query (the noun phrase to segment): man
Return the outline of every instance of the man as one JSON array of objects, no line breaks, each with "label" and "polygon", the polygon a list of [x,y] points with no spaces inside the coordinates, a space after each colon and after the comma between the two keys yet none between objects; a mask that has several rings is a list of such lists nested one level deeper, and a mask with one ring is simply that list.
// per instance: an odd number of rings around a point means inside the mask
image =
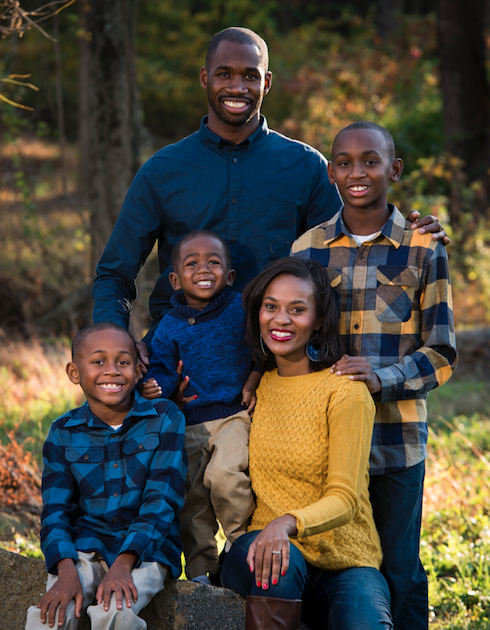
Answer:
[{"label": "man", "polygon": [[[306,230],[332,217],[340,208],[341,202],[335,187],[329,183],[326,159],[312,147],[270,130],[264,117],[259,114],[262,101],[271,88],[272,75],[268,68],[268,51],[265,41],[247,28],[227,28],[211,38],[205,64],[200,71],[200,85],[208,94],[208,116],[203,118],[199,131],[175,144],[164,147],[144,164],[132,182],[117,222],[98,266],[93,289],[94,307],[94,322],[111,321],[127,328],[132,304],[136,296],[135,280],[157,240],[160,275],[150,298],[149,307],[153,321],[150,331],[138,346],[143,363],[148,364],[148,347],[159,320],[170,308],[171,287],[168,279],[172,247],[188,232],[199,229],[212,230],[228,242],[237,274],[236,288],[239,292],[247,282],[272,261],[288,255],[291,243]],[[441,229],[437,223],[432,223],[429,231]]]}]

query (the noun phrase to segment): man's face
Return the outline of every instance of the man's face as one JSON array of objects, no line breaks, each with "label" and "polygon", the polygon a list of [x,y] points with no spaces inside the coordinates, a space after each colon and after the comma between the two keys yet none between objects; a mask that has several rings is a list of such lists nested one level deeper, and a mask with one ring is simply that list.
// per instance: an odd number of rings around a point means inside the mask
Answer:
[{"label": "man's face", "polygon": [[214,114],[224,125],[243,126],[254,120],[258,120],[260,109],[264,95],[269,91],[271,83],[271,74],[261,64],[258,46],[236,43],[224,40],[219,45],[211,61],[209,68],[203,67],[201,71],[201,86],[207,90],[210,113],[210,117]]}]

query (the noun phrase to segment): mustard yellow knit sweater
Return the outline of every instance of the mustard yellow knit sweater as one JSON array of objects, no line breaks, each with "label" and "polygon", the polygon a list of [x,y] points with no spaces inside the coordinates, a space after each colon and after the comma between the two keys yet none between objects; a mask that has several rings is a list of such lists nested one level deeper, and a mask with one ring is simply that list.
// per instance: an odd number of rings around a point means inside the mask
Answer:
[{"label": "mustard yellow knit sweater", "polygon": [[257,404],[253,419],[250,438],[250,475],[258,503],[248,531],[263,529],[270,521],[287,513],[297,517],[298,535],[290,540],[301,551],[307,562],[322,570],[336,571],[348,568],[365,566],[379,568],[382,557],[379,539],[373,519],[368,490],[369,477],[368,471],[375,407],[368,389],[363,383],[350,381],[345,377],[339,377],[326,370],[296,377],[282,377],[274,370],[263,375],[257,393]]}]

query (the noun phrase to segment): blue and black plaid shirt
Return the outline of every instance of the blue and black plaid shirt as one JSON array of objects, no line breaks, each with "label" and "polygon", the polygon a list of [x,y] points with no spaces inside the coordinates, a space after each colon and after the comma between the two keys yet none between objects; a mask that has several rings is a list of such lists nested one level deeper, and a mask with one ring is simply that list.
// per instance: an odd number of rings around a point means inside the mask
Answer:
[{"label": "blue and black plaid shirt", "polygon": [[44,464],[42,488],[43,505],[41,543],[48,571],[56,574],[56,565],[61,559],[70,558],[77,562],[77,551],[99,551],[110,567],[119,553],[131,551],[139,555],[139,561],[155,561],[168,566],[173,577],[178,577],[181,571],[181,550],[179,513],[184,503],[186,468],[186,458],[184,448],[185,419],[183,415],[174,403],[161,399],[152,401],[142,398],[136,391],[134,402],[120,429],[115,431],[91,412],[87,402],[82,407],[70,411],[56,420],[51,427],[43,451]]},{"label": "blue and black plaid shirt", "polygon": [[293,244],[291,254],[300,258],[318,260],[327,268],[335,295],[340,318],[340,330],[346,352],[352,356],[365,356],[381,381],[382,391],[375,398],[376,414],[371,455],[371,474],[376,475],[405,469],[420,463],[427,456],[427,395],[430,390],[444,383],[451,375],[457,364],[449,269],[445,247],[427,234],[422,235],[410,229],[398,209],[390,204],[391,216],[381,230],[368,241],[359,246],[345,226],[341,210],[331,219],[308,231]]}]

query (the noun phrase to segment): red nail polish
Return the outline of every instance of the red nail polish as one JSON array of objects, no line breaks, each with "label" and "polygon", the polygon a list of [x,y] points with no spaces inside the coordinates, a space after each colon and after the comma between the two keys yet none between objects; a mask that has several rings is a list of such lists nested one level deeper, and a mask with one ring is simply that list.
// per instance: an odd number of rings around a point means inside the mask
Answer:
[{"label": "red nail polish", "polygon": [[278,581],[278,580],[274,578],[272,581],[273,585],[277,585]]},{"label": "red nail polish", "polygon": [[261,581],[257,581],[257,585],[260,589],[261,585]]},{"label": "red nail polish", "polygon": [[265,590],[269,589],[268,588],[268,584],[266,583],[264,583],[262,588]]},{"label": "red nail polish", "polygon": [[283,570],[282,572],[281,572],[282,577],[283,576],[287,573]]}]

